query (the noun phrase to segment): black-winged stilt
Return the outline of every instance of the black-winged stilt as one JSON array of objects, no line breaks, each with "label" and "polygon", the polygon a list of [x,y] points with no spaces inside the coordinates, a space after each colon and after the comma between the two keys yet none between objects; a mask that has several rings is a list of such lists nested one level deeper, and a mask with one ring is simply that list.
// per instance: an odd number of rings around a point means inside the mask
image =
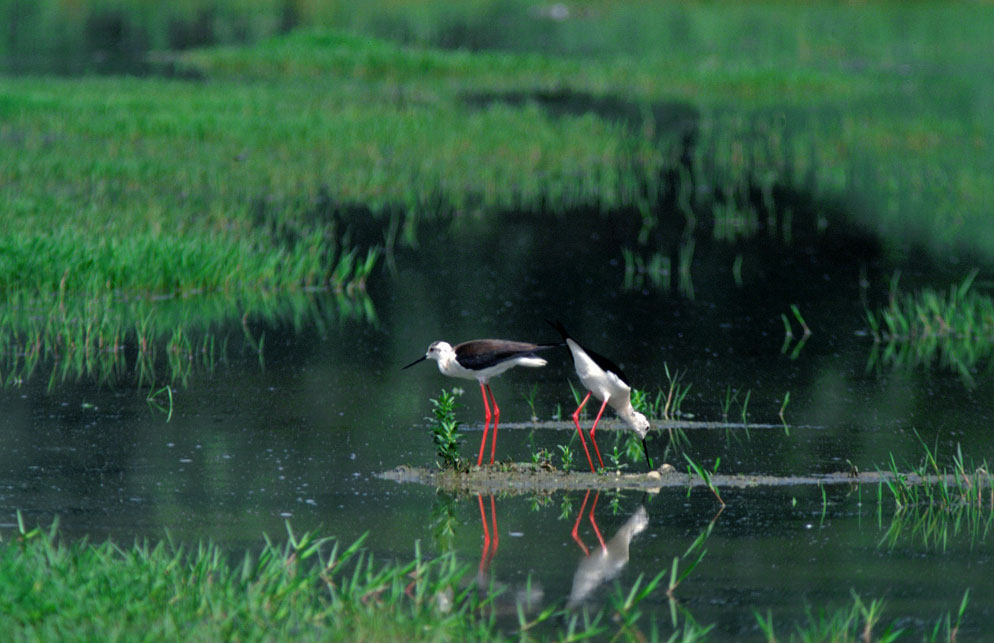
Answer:
[{"label": "black-winged stilt", "polygon": [[618,415],[640,437],[648,468],[653,469],[646,448],[645,437],[650,427],[648,420],[644,415],[634,410],[631,404],[631,385],[621,369],[609,359],[591,350],[584,348],[568,334],[562,323],[548,322],[559,332],[572,354],[576,371],[588,393],[572,416],[592,471],[595,470],[579,421],[579,415],[592,394],[603,401],[589,434],[590,439],[594,446],[600,466],[604,466],[594,436],[597,425],[607,405],[612,406]]},{"label": "black-winged stilt", "polygon": [[[485,425],[477,465],[482,464],[490,422],[493,417],[493,432],[490,464],[494,463],[497,432],[500,411],[489,385],[489,380],[516,366],[539,367],[547,365],[547,360],[537,356],[537,352],[558,345],[554,344],[541,344],[495,339],[481,339],[460,343],[454,347],[444,341],[433,342],[425,355],[404,367],[405,369],[427,359],[437,360],[440,373],[452,377],[477,380],[480,384],[485,412]],[[488,402],[488,392],[493,405],[493,415]]]}]

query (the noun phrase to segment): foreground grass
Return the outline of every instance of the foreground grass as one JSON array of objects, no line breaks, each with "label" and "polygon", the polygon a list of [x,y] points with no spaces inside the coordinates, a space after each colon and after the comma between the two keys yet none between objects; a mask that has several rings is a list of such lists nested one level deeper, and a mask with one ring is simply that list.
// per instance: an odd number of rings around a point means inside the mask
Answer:
[{"label": "foreground grass", "polygon": [[[289,534],[285,545],[268,540],[260,553],[237,560],[214,544],[187,549],[165,542],[121,547],[112,543],[64,542],[55,528],[26,530],[22,521],[18,532],[0,545],[0,625],[10,640],[230,640],[253,641],[302,640],[558,640],[709,640],[710,627],[699,626],[688,612],[672,604],[674,623],[657,622],[642,602],[661,587],[662,572],[646,584],[640,579],[629,591],[617,587],[600,613],[574,612],[553,604],[536,614],[518,605],[516,625],[499,624],[495,607],[502,597],[497,589],[472,585],[470,566],[457,564],[452,554],[428,561],[418,554],[408,563],[378,563],[361,548],[362,540],[342,549],[332,540]],[[756,613],[757,626],[769,640],[891,640],[901,632],[894,624],[882,625],[883,601],[866,602],[854,594],[853,604],[829,610],[807,608],[807,622],[780,636],[769,614]],[[954,640],[968,602],[965,595],[955,619],[948,615],[936,623],[930,640]]]}]

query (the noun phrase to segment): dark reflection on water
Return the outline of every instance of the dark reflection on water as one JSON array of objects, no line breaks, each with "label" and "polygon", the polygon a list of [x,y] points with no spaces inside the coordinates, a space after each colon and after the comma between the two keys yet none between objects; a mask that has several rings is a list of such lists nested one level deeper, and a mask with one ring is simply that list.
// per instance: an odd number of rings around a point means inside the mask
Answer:
[{"label": "dark reflection on water", "polygon": [[[560,492],[546,496],[450,498],[431,489],[378,480],[375,474],[401,464],[428,465],[436,459],[426,425],[430,397],[458,383],[431,369],[400,371],[433,340],[457,341],[492,336],[541,342],[555,340],[543,319],[559,318],[590,346],[612,356],[640,389],[666,387],[664,365],[683,371],[692,388],[682,409],[698,420],[739,422],[742,408],[722,409],[728,391],[749,392],[748,422],[777,426],[783,396],[792,394],[785,415],[793,429],[689,430],[689,455],[709,468],[720,458],[721,473],[798,474],[885,467],[892,452],[898,464],[913,466],[921,461],[920,437],[947,459],[961,443],[967,460],[988,458],[992,392],[989,378],[968,391],[954,374],[867,372],[861,297],[884,297],[891,267],[874,254],[845,256],[845,236],[814,239],[760,259],[747,254],[742,287],[728,276],[734,253],[718,244],[699,243],[694,259],[695,300],[668,291],[622,289],[621,248],[634,233],[627,219],[591,215],[551,221],[508,216],[496,236],[468,219],[451,234],[426,234],[419,252],[398,251],[395,276],[370,283],[379,323],[340,319],[319,330],[267,329],[264,366],[253,354],[236,351],[211,373],[194,371],[188,387],[175,389],[172,418],[146,404],[146,392],[121,383],[115,388],[63,384],[49,391],[43,377],[0,391],[0,521],[15,525],[17,509],[33,524],[60,518],[63,534],[129,542],[134,538],[215,539],[235,549],[259,546],[262,532],[280,538],[288,520],[295,530],[314,530],[350,541],[369,531],[368,545],[380,558],[410,559],[417,540],[430,555],[453,549],[479,572],[478,582],[500,582],[535,607],[566,602],[574,591],[595,607],[643,574],[653,577],[684,553],[718,512],[708,490],[664,489],[660,494]],[[851,592],[887,599],[888,613],[924,619],[901,625],[920,630],[957,606],[967,586],[975,597],[991,593],[991,557],[986,533],[953,533],[944,549],[908,534],[890,541],[892,503],[875,488],[767,488],[723,490],[727,508],[714,523],[703,561],[675,592],[679,605],[702,623],[718,623],[721,638],[758,632],[751,609],[770,610],[777,625],[803,620],[804,605],[848,605]],[[572,365],[566,352],[541,369],[517,369],[492,382],[505,422],[525,422],[533,412],[525,397],[535,390],[534,411],[544,421],[572,409]],[[569,432],[502,428],[497,459],[528,461],[535,450],[567,443]],[[467,425],[463,456],[475,456],[483,405],[473,383],[466,381],[458,416]],[[781,318],[796,303],[814,332],[795,359],[780,350],[785,336]],[[978,599],[969,605],[967,629],[992,618],[991,608]],[[659,591],[649,605],[661,623],[668,623],[670,608]],[[649,443],[656,458],[666,441],[659,436]]]}]

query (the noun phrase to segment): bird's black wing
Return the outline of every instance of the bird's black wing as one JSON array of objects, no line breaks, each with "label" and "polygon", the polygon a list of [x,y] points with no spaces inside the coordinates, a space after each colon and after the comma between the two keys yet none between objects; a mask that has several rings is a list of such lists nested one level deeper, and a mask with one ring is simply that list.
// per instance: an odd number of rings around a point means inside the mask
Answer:
[{"label": "bird's black wing", "polygon": [[568,339],[571,339],[581,347],[602,370],[615,373],[621,381],[631,388],[630,382],[620,367],[610,359],[592,350],[581,344],[569,335],[561,322],[557,321],[553,322],[547,320],[547,322],[561,334],[564,342]]},{"label": "bird's black wing", "polygon": [[517,357],[533,355],[539,351],[552,347],[552,345],[543,345],[505,340],[484,339],[465,342],[454,347],[457,362],[465,368],[472,370],[480,370]]},{"label": "bird's black wing", "polygon": [[601,369],[608,372],[612,372],[619,377],[621,381],[631,388],[630,382],[620,367],[614,362],[608,358],[600,354],[581,345],[581,347]]}]

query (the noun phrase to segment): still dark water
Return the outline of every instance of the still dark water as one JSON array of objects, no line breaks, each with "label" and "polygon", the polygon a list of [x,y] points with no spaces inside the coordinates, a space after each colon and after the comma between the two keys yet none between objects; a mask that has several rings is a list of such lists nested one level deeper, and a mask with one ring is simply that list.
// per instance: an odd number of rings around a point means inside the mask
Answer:
[{"label": "still dark water", "polygon": [[[694,295],[651,287],[624,289],[621,248],[632,233],[616,220],[590,214],[564,221],[509,217],[497,235],[469,221],[444,234],[424,233],[421,249],[397,251],[394,268],[370,285],[378,321],[330,321],[325,331],[268,327],[264,363],[237,350],[211,373],[195,372],[188,386],[175,389],[172,418],[146,404],[145,393],[126,381],[111,387],[82,383],[48,388],[43,376],[0,392],[0,519],[9,530],[19,509],[31,525],[59,518],[63,534],[129,542],[135,538],[213,539],[236,550],[259,547],[264,532],[280,540],[286,524],[351,541],[368,532],[367,546],[381,559],[412,557],[416,541],[431,555],[449,549],[507,589],[508,623],[513,623],[512,599],[526,595],[538,606],[584,597],[596,606],[614,589],[612,579],[583,589],[592,565],[582,549],[598,552],[598,530],[611,552],[618,552],[616,580],[626,591],[639,575],[667,570],[713,520],[705,558],[677,590],[679,605],[701,623],[717,623],[716,639],[760,634],[752,611],[771,612],[778,629],[804,620],[805,607],[848,605],[852,593],[888,601],[884,620],[921,633],[972,591],[962,635],[981,639],[994,621],[994,564],[987,529],[948,525],[946,543],[927,541],[911,524],[897,530],[889,492],[873,487],[773,487],[723,491],[724,512],[707,490],[665,489],[657,494],[609,492],[561,492],[539,497],[454,498],[429,488],[380,480],[376,474],[402,464],[429,465],[436,459],[426,424],[430,398],[455,385],[465,390],[458,413],[467,434],[463,455],[475,456],[483,412],[477,384],[443,378],[432,363],[400,371],[437,339],[455,342],[484,336],[547,342],[556,339],[544,319],[561,319],[576,337],[620,363],[638,388],[665,388],[664,363],[693,386],[682,407],[697,420],[722,421],[728,390],[739,394],[726,414],[739,423],[748,390],[747,420],[775,428],[688,431],[691,458],[723,473],[794,475],[887,467],[891,454],[904,469],[920,464],[923,453],[916,432],[946,460],[960,444],[968,462],[991,460],[992,379],[980,372],[972,389],[951,373],[866,368],[872,342],[862,333],[864,304],[883,300],[893,268],[903,266],[907,286],[925,278],[855,237],[828,235],[794,246],[732,248],[698,241],[693,265]],[[571,364],[565,352],[543,369],[515,369],[492,383],[506,422],[526,421],[532,413],[524,397],[535,389],[535,411],[542,421],[572,411]],[[564,431],[501,430],[498,458],[528,462],[533,448],[567,443]],[[794,357],[795,339],[784,349],[784,324],[796,303],[814,333]],[[496,550],[484,552],[481,504],[500,538]],[[659,591],[649,603],[665,632],[671,609]],[[927,268],[939,284],[963,277],[954,265]],[[789,436],[779,426],[778,412],[787,391]],[[731,269],[740,251],[742,281],[737,285]],[[657,459],[666,440],[653,439],[649,445]]]}]

